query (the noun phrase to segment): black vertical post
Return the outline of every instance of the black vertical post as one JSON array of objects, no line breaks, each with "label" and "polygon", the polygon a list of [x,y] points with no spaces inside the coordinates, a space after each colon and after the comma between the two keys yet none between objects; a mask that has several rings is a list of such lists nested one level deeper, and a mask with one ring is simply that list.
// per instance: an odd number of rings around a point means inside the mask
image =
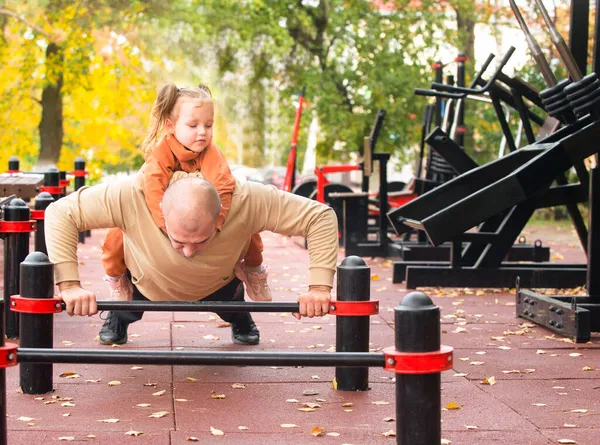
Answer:
[{"label": "black vertical post", "polygon": [[9,159],[8,164],[8,173],[16,173],[20,171],[20,163],[19,158],[15,156],[11,156]]},{"label": "black vertical post", "polygon": [[[75,176],[74,181],[74,190],[76,191],[85,185],[85,173],[86,163],[83,157],[77,157],[74,162],[74,172],[73,172]],[[80,243],[85,243],[86,232],[80,232],[78,239]]]},{"label": "black vertical post", "polygon": [[[337,269],[337,300],[342,301],[370,301],[370,269],[360,257],[350,256],[344,259]],[[369,338],[370,316],[337,316],[336,323],[336,352],[369,352]],[[335,376],[338,390],[347,391],[363,391],[368,390],[368,367],[336,367]]]},{"label": "black vertical post", "polygon": [[592,71],[600,75],[600,0],[596,0],[595,11],[594,43],[593,50]]},{"label": "black vertical post", "polygon": [[378,153],[373,155],[373,159],[377,159],[379,162],[379,214],[379,241],[383,254],[387,255],[388,235],[387,237],[388,221],[387,214],[389,209],[388,194],[387,167],[387,163],[390,157],[390,153]]},{"label": "black vertical post", "polygon": [[587,291],[592,303],[600,304],[600,227],[597,225],[600,224],[600,167],[598,165],[591,169],[590,176],[589,211],[588,227],[590,228],[588,232],[588,246]]},{"label": "black vertical post", "polygon": [[342,202],[342,221],[343,227],[342,236],[343,246],[347,256],[358,254],[358,245],[368,241],[368,193],[355,193],[333,194],[334,199]]},{"label": "black vertical post", "polygon": [[59,171],[59,185],[61,186],[62,190],[62,196],[66,196],[67,194],[67,189],[69,182],[67,179],[67,172],[65,171]]},{"label": "black vertical post", "polygon": [[60,188],[60,172],[54,167],[49,167],[47,171],[44,174],[44,187],[52,187],[55,192],[51,194],[55,201],[62,197],[62,193],[58,191]]},{"label": "black vertical post", "polygon": [[[7,414],[6,387],[6,368],[0,368],[0,445],[7,445],[7,423],[6,419]],[[6,312],[5,298],[3,297],[0,301],[0,346],[5,346],[5,310]]]},{"label": "black vertical post", "polygon": [[[396,374],[396,395],[397,445],[426,445],[441,444],[441,374],[438,372],[430,374]],[[397,352],[404,353],[411,353],[432,352],[440,350],[440,312],[439,307],[435,306],[428,296],[420,292],[413,292],[406,295],[395,309],[395,347]]]},{"label": "black vertical post", "polygon": [[[53,265],[45,254],[40,252],[32,252],[21,264],[21,298],[52,298],[54,293]],[[20,329],[20,347],[27,348],[53,348],[53,322],[54,314],[36,314],[22,313]],[[52,391],[53,383],[52,375],[53,369],[52,363],[39,364],[29,363],[20,363],[20,386],[25,394],[42,394]]]},{"label": "black vertical post", "polygon": [[[436,96],[435,101],[434,124],[436,127],[440,127],[442,124],[442,99],[440,96]],[[433,65],[435,82],[439,83],[443,83],[443,65],[441,61],[436,61]]]},{"label": "black vertical post", "polygon": [[[37,228],[35,233],[34,242],[35,240],[34,249],[35,251],[40,252],[47,254],[47,251],[45,239],[45,229],[44,218],[36,219],[37,223]],[[34,210],[44,210],[54,201],[53,196],[46,192],[42,192],[35,198],[34,203]]]},{"label": "black vertical post", "polygon": [[[4,251],[4,297],[7,301],[10,296],[19,294],[20,264],[25,258],[29,252],[29,232],[6,232]],[[13,199],[8,205],[4,207],[4,221],[30,221],[30,210],[22,199]],[[5,315],[5,326],[7,338],[12,339],[19,337],[19,314],[6,310]]]},{"label": "black vertical post", "polygon": [[[464,148],[464,140],[466,129],[464,123],[465,109],[467,101],[463,99],[458,114],[456,131],[455,142],[460,146]],[[456,79],[458,87],[465,87],[465,67],[466,57],[463,53],[459,53],[456,59],[457,65],[457,77]]]},{"label": "black vertical post", "polygon": [[572,0],[571,5],[569,41],[569,46],[575,60],[583,76],[585,76],[587,69],[588,43],[589,33],[589,0]]}]

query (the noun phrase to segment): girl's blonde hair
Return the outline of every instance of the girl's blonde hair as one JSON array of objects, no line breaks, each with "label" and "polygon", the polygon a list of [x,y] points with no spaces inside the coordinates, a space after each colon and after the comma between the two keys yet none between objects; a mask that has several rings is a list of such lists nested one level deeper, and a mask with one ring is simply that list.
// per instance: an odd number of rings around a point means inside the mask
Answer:
[{"label": "girl's blonde hair", "polygon": [[179,109],[178,104],[179,99],[184,98],[196,99],[208,102],[212,101],[212,95],[210,89],[205,85],[201,84],[195,87],[188,87],[180,88],[173,84],[166,84],[160,88],[157,97],[152,109],[151,118],[151,124],[148,133],[141,146],[142,152],[147,153],[150,149],[162,135],[165,129],[167,120],[170,119],[174,122],[177,118]]}]

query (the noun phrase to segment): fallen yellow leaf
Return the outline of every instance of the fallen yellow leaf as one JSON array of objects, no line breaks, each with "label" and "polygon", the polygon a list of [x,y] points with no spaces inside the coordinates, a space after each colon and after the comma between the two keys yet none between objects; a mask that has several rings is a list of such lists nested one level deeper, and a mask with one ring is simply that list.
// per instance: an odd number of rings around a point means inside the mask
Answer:
[{"label": "fallen yellow leaf", "polygon": [[59,441],[73,441],[75,440],[75,436],[63,436],[58,438]]},{"label": "fallen yellow leaf", "polygon": [[108,423],[118,423],[119,421],[119,419],[111,418],[107,419],[98,420],[99,422]]},{"label": "fallen yellow leaf", "polygon": [[17,419],[17,420],[26,422],[30,422],[31,421],[35,419],[33,418],[28,417],[22,416]]},{"label": "fallen yellow leaf", "polygon": [[121,385],[121,382],[119,381],[110,381],[109,383],[108,381],[108,386],[113,387],[113,386],[117,386]]},{"label": "fallen yellow leaf", "polygon": [[154,418],[160,418],[164,417],[170,413],[167,411],[158,411],[160,412],[153,413],[147,417]]},{"label": "fallen yellow leaf", "polygon": [[59,377],[70,379],[73,379],[80,378],[80,375],[76,374],[78,373],[70,372],[64,372],[59,375]]},{"label": "fallen yellow leaf", "polygon": [[576,444],[579,443],[575,441],[570,439],[559,439],[558,442],[560,444]]},{"label": "fallen yellow leaf", "polygon": [[211,393],[211,398],[214,399],[224,399],[226,397],[225,394],[221,394]]},{"label": "fallen yellow leaf", "polygon": [[232,388],[237,389],[245,389],[246,387],[246,385],[241,383],[233,383],[232,386]]},{"label": "fallen yellow leaf", "polygon": [[151,395],[155,396],[159,396],[163,395],[166,391],[167,390],[163,390],[156,392]]},{"label": "fallen yellow leaf", "polygon": [[396,432],[393,430],[392,430],[382,433],[382,436],[387,437],[394,437],[396,436]]},{"label": "fallen yellow leaf", "polygon": [[491,386],[493,386],[496,382],[496,380],[494,376],[492,376],[482,380],[481,384],[488,384]]},{"label": "fallen yellow leaf", "polygon": [[298,426],[294,424],[293,424],[281,424],[280,426],[283,428],[293,428]]},{"label": "fallen yellow leaf", "polygon": [[187,437],[186,436],[186,441],[198,442],[199,440],[198,438],[191,436]]},{"label": "fallen yellow leaf", "polygon": [[317,427],[313,427],[310,431],[310,434],[316,437],[321,436],[323,435],[325,431],[322,427],[316,426]]},{"label": "fallen yellow leaf", "polygon": [[186,377],[186,380],[193,381],[191,382],[196,382],[198,379],[191,377]]},{"label": "fallen yellow leaf", "polygon": [[444,407],[448,410],[456,409],[460,409],[460,407],[457,403],[453,402],[450,402]]}]

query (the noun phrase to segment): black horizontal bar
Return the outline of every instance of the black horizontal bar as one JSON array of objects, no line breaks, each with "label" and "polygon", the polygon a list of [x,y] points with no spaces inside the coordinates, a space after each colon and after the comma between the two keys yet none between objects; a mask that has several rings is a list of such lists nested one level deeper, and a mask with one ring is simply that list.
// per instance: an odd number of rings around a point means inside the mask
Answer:
[{"label": "black horizontal bar", "polygon": [[206,351],[173,351],[139,350],[118,351],[110,350],[68,349],[17,348],[17,363],[67,363],[90,364],[127,364],[170,365],[259,366],[303,366],[313,367],[317,366],[336,367],[340,366],[349,367],[384,367],[385,359],[383,353],[363,353],[355,352],[335,353],[317,352],[313,353],[303,352],[246,352],[228,351],[224,352]]},{"label": "black horizontal bar", "polygon": [[[172,311],[187,312],[291,312],[299,312],[299,302],[282,302],[278,303],[264,302],[231,302],[227,301],[169,302],[124,301],[108,301],[97,301],[97,306],[99,311],[127,311],[134,312],[145,311],[168,312]],[[66,306],[62,301],[62,309],[65,310]]]}]

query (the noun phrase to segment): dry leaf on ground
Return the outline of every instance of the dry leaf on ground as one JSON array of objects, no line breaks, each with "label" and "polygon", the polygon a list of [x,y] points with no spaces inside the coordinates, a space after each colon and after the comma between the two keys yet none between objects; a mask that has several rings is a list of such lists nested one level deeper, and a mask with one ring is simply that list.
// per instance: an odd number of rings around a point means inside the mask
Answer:
[{"label": "dry leaf on ground", "polygon": [[147,417],[154,418],[160,418],[164,417],[170,413],[167,411],[158,411],[160,412],[153,413]]},{"label": "dry leaf on ground", "polygon": [[226,434],[221,430],[217,429],[211,426],[210,429],[211,434],[215,436],[223,436]]},{"label": "dry leaf on ground", "polygon": [[310,434],[316,437],[321,436],[323,435],[325,431],[322,427],[316,426],[317,427],[313,427],[310,431]]},{"label": "dry leaf on ground", "polygon": [[143,434],[143,432],[139,431],[131,430],[127,432],[124,434],[131,436],[137,437]]}]

